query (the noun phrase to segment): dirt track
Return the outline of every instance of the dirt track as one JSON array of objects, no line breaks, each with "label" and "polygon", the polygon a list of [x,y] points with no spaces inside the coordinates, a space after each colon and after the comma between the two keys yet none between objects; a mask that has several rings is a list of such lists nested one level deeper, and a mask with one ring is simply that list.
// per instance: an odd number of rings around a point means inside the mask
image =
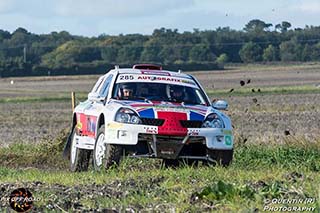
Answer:
[{"label": "dirt track", "polygon": [[[232,119],[238,141],[247,140],[253,142],[259,141],[266,142],[273,140],[283,141],[285,131],[289,131],[290,135],[310,139],[319,137],[320,121],[320,87],[318,94],[296,94],[284,95],[278,94],[262,95],[251,94],[247,96],[234,96],[229,94],[224,97],[229,103],[230,107],[228,113]],[[71,107],[69,101],[53,101],[49,102],[0,103],[0,120],[1,124],[0,135],[0,146],[15,142],[38,143],[43,138],[53,138],[63,129],[69,126],[71,121]],[[307,65],[309,66],[269,67],[243,67],[222,71],[213,71],[191,72],[199,80],[206,89],[236,89],[241,87],[239,83],[242,80],[247,82],[250,78],[250,84],[245,86],[259,88],[289,85],[313,85],[316,89],[320,82],[320,65]],[[98,76],[76,76],[64,77],[43,77],[0,79],[0,98],[20,98],[58,96],[62,94],[67,97],[71,91],[87,93],[92,87]],[[14,83],[10,83],[13,79]]]}]

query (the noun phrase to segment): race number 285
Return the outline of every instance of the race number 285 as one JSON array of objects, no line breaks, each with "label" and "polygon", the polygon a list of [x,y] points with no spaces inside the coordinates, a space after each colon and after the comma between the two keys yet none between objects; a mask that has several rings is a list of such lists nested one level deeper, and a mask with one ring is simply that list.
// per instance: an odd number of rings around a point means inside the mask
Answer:
[{"label": "race number 285", "polygon": [[131,75],[121,75],[120,78],[120,80],[132,80],[135,78]]}]

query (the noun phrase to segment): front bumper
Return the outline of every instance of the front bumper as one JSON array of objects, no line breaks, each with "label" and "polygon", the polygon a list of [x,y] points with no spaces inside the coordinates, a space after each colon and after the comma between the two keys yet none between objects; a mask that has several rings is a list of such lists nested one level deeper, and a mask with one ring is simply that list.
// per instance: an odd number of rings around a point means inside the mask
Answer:
[{"label": "front bumper", "polygon": [[[139,141],[139,134],[145,134],[149,135],[153,137],[153,141],[157,142],[159,137],[167,136],[168,143],[170,140],[170,135],[158,135],[158,127],[156,126],[141,125],[112,122],[106,125],[105,133],[106,137],[106,143],[112,144],[129,145],[136,145]],[[186,134],[182,136],[176,137],[171,137],[179,140],[181,144],[185,144],[195,139],[193,138],[203,138],[207,148],[211,149],[228,150],[233,149],[233,138],[232,131],[226,129],[204,128],[188,128]]]}]

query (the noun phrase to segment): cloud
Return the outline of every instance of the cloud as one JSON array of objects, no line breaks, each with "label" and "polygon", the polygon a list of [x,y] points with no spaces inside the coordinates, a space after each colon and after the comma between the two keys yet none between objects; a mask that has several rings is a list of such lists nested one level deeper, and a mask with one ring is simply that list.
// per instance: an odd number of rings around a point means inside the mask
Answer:
[{"label": "cloud", "polygon": [[5,13],[9,12],[13,9],[14,5],[14,1],[6,0],[8,1],[0,1],[0,11],[1,13]]},{"label": "cloud", "polygon": [[295,9],[302,12],[307,13],[320,13],[320,2],[318,1],[312,1],[304,0],[306,1],[301,1],[300,4],[294,6],[293,9]]},{"label": "cloud", "polygon": [[58,0],[55,9],[56,9],[56,13],[62,16],[95,16],[106,17],[113,18],[111,17],[121,18],[136,17],[158,15],[164,14],[169,11],[179,8],[189,7],[189,6],[193,5],[193,0],[183,0],[185,1],[177,0],[133,0],[129,1],[123,0],[94,0],[90,1],[86,0]]}]

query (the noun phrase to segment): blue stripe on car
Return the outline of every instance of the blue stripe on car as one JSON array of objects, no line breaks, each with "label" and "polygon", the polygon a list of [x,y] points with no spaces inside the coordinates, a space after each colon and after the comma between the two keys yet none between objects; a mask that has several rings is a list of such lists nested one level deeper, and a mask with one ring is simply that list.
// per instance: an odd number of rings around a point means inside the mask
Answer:
[{"label": "blue stripe on car", "polygon": [[149,109],[143,110],[139,112],[139,116],[141,117],[150,118],[155,118],[154,110],[151,108]]},{"label": "blue stripe on car", "polygon": [[198,113],[196,113],[192,111],[190,113],[190,120],[196,120],[203,121],[204,120],[204,116]]}]

